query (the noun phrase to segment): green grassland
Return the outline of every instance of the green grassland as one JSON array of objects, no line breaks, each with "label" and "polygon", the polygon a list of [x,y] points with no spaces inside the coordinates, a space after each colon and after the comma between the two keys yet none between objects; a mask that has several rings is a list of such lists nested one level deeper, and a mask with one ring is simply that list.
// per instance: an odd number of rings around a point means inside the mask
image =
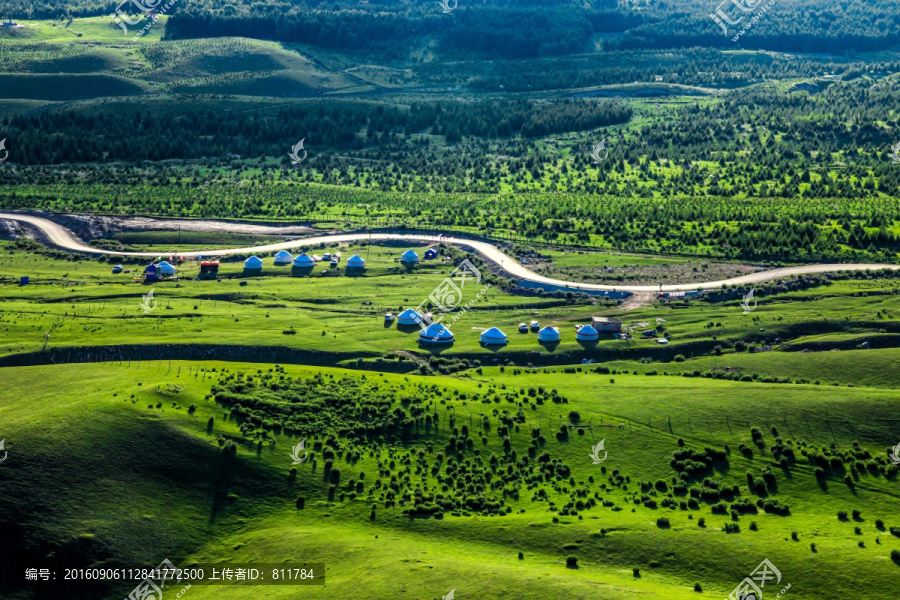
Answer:
[{"label": "green grassland", "polygon": [[[417,396],[441,417],[441,427],[362,454],[357,460],[339,460],[342,481],[354,481],[364,471],[366,489],[378,475],[378,457],[392,474],[403,476],[387,463],[423,449],[430,462],[447,441],[451,414],[458,427],[488,415],[493,426],[476,446],[482,455],[503,454],[495,410],[526,408],[521,431],[511,432],[512,448],[524,452],[531,437],[528,427],[540,427],[548,439],[541,449],[571,467],[572,482],[549,491],[551,501],[564,502],[572,490],[585,486],[616,506],[595,506],[563,515],[523,493],[519,501],[505,496],[506,516],[446,515],[441,519],[412,518],[378,500],[374,520],[370,516],[372,496],[331,500],[317,467],[304,464],[292,480],[288,453],[298,439],[268,429],[260,450],[239,443],[233,473],[224,491],[216,477],[222,436],[255,438],[262,431],[243,428],[207,395],[212,382],[226,372],[267,373],[269,365],[164,361],[127,365],[115,363],[32,367],[8,370],[0,407],[11,458],[1,472],[3,515],[14,514],[41,532],[22,551],[35,552],[40,539],[55,539],[65,547],[87,546],[82,563],[106,564],[109,560],[151,562],[165,555],[179,564],[246,560],[256,562],[313,561],[326,563],[326,586],[303,587],[304,598],[437,598],[455,588],[459,597],[517,598],[537,595],[564,598],[698,597],[691,587],[699,582],[705,594],[726,594],[765,557],[782,571],[796,598],[825,598],[820,573],[828,572],[828,594],[836,591],[862,598],[889,598],[897,567],[888,557],[897,540],[874,525],[879,518],[892,527],[899,507],[895,479],[861,472],[851,489],[835,477],[819,483],[801,457],[784,472],[768,452],[752,446],[750,427],[761,428],[766,443],[774,443],[769,424],[787,441],[846,450],[854,439],[878,457],[895,436],[878,423],[890,413],[894,394],[878,388],[820,388],[634,375],[569,374],[514,373],[493,368],[460,380],[368,373],[374,389],[443,390]],[[714,473],[722,485],[745,485],[744,473],[774,469],[777,491],[766,494],[790,506],[790,515],[745,514],[736,518],[712,514],[706,502],[696,509],[649,508],[631,496],[661,499],[666,494],[639,489],[638,481],[668,481],[675,473],[668,465],[679,438],[690,448],[732,446],[729,462]],[[558,441],[550,435],[575,409],[593,430]],[[292,366],[275,372],[288,377],[361,377],[357,372]],[[539,386],[553,387],[566,404],[536,404],[525,390]],[[193,587],[196,597],[244,597],[245,589]],[[606,439],[605,475],[586,455],[598,440]],[[615,469],[629,480],[606,491],[598,487]],[[60,490],[42,464],[67,473],[68,486]],[[267,598],[297,597],[294,587],[269,587]],[[13,501],[15,497],[30,497],[43,516]],[[861,510],[859,520],[841,521],[836,512]],[[487,400],[492,392],[516,395],[514,401]],[[754,447],[753,458],[739,456],[738,444]],[[577,555],[579,569],[566,569],[565,556]],[[795,413],[821,414],[829,408],[832,422]],[[293,504],[298,493],[307,500],[301,512]],[[58,390],[73,385],[81,390],[77,397]],[[739,524],[741,533],[722,532],[724,525]],[[661,516],[669,517],[669,528],[656,525]],[[343,449],[355,448],[351,440],[340,440]],[[846,415],[852,418],[853,431],[842,423]],[[603,425],[628,421],[625,429]]]},{"label": "green grassland", "polygon": [[[229,38],[170,41],[159,39],[167,18],[163,16],[146,34],[134,40],[134,35],[124,36],[120,28],[112,26],[109,17],[76,19],[67,28],[64,23],[28,21],[22,22],[28,35],[0,38],[0,82],[6,81],[4,99],[29,99],[67,101],[79,99],[124,96],[136,93],[155,92],[219,93],[255,96],[304,96],[314,92],[331,91],[360,86],[357,81],[344,74],[324,69],[313,60],[277,43],[241,38]],[[66,93],[67,86],[81,84],[81,94]],[[46,74],[39,78],[25,79],[23,74]],[[95,79],[90,81],[75,76],[93,74]],[[130,30],[139,31],[146,23],[146,19]]]},{"label": "green grassland", "polygon": [[[40,246],[20,230],[18,240],[0,240],[0,437],[8,454],[0,463],[0,599],[111,600],[127,596],[134,584],[21,583],[24,569],[176,564],[317,562],[319,586],[192,586],[183,599],[438,600],[453,590],[458,600],[724,598],[765,558],[780,568],[786,599],[893,599],[900,570],[900,480],[888,452],[900,442],[900,278],[880,272],[759,284],[755,311],[742,309],[743,289],[726,289],[692,302],[638,297],[619,303],[578,294],[525,292],[475,258],[486,279],[464,287],[461,308],[441,317],[456,335],[452,346],[420,346],[417,328],[384,323],[384,313],[434,305],[434,293],[464,254],[459,248],[406,270],[398,256],[423,245],[358,243],[304,248],[309,254],[342,253],[338,269],[322,261],[308,274],[273,266],[270,252],[261,275],[243,272],[244,255],[224,256],[217,280],[200,280],[197,262],[180,262],[178,277],[150,284],[140,279],[146,260],[86,257]],[[0,113],[10,159],[0,167],[0,208],[298,223],[316,230],[416,229],[485,236],[539,273],[568,280],[616,284],[715,280],[772,266],[816,262],[896,262],[900,245],[897,172],[888,155],[898,124],[896,51],[831,58],[740,50],[609,50],[618,34],[599,34],[593,53],[517,60],[479,60],[441,48],[430,34],[411,48],[342,49],[232,37],[167,40],[165,16],[137,40],[102,17],[33,21],[0,31]],[[180,231],[131,231],[91,240],[99,248],[172,254],[271,243],[287,237]],[[595,316],[618,317],[634,339],[577,343],[575,328]],[[560,328],[561,344],[544,347],[517,326],[534,320]],[[483,348],[478,335],[494,325],[509,335],[507,346]],[[309,159],[293,166],[286,152],[302,137]],[[364,274],[347,273],[346,260],[357,253],[367,261]],[[289,453],[303,439],[311,460],[294,465]],[[513,133],[508,118],[529,123],[538,134]],[[589,153],[602,139],[609,158],[597,164]],[[610,106],[628,116],[596,121]]]},{"label": "green grassland", "polygon": [[[429,297],[453,268],[446,261],[424,261],[410,273],[397,262],[405,246],[348,246],[341,248],[341,266],[336,270],[320,262],[308,276],[292,277],[291,267],[274,267],[268,258],[262,276],[245,276],[242,260],[221,263],[219,281],[197,281],[198,264],[185,263],[176,281],[161,281],[151,285],[133,279],[141,275],[143,262],[125,263],[131,273],[111,274],[111,262],[62,260],[42,253],[24,252],[6,242],[7,252],[0,262],[5,281],[0,351],[5,354],[49,350],[65,353],[67,348],[121,343],[152,344],[196,343],[286,347],[307,350],[340,349],[341,355],[354,352],[370,358],[400,350],[479,360],[486,364],[511,359],[520,364],[587,358],[608,360],[622,356],[655,357],[661,349],[669,360],[676,354],[708,354],[718,344],[727,355],[737,341],[758,346],[791,344],[799,351],[804,343],[833,339],[864,340],[884,334],[889,346],[900,331],[896,301],[900,284],[896,279],[849,280],[760,298],[759,308],[749,315],[743,314],[737,299],[722,303],[662,304],[631,310],[548,296],[513,296],[504,292],[498,279],[477,299],[481,287],[465,290],[464,302],[476,301],[468,311],[457,310],[444,317],[457,336],[449,348],[418,348],[416,327],[409,331],[383,325],[384,312],[433,305]],[[636,339],[622,342],[608,333],[594,346],[574,341],[575,326],[597,315],[620,317]],[[559,327],[563,338],[558,346],[541,347],[533,333],[517,334],[517,324],[534,320]],[[509,335],[509,345],[491,349],[479,346],[479,332],[495,325]],[[355,253],[368,260],[365,276],[348,276],[342,264]],[[658,335],[666,335],[672,343],[662,350],[654,339],[641,339],[639,332],[658,327]],[[141,300],[152,289],[159,308],[147,315],[140,310]],[[157,248],[165,259],[176,247]],[[15,285],[23,275],[31,279],[28,286]],[[309,249],[320,255],[339,248]],[[415,247],[421,257],[426,247]]]}]

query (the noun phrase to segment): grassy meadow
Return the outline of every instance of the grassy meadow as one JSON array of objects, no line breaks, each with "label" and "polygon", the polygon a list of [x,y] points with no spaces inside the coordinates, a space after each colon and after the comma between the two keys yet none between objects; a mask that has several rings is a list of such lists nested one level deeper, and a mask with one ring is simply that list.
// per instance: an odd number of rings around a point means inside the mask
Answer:
[{"label": "grassy meadow", "polygon": [[[900,421],[892,420],[896,399],[896,280],[855,279],[761,298],[758,310],[744,315],[736,302],[656,304],[631,310],[548,297],[516,297],[494,286],[453,327],[457,342],[438,351],[416,344],[416,332],[384,326],[383,311],[417,306],[451,270],[443,261],[424,261],[410,274],[394,261],[407,246],[341,246],[342,262],[355,253],[368,258],[366,276],[324,275],[321,263],[308,278],[268,265],[260,276],[244,277],[241,262],[223,262],[218,281],[195,281],[196,267],[185,263],[177,280],[148,285],[131,280],[143,263],[126,263],[133,273],[114,275],[109,262],[70,259],[5,243],[0,321],[0,352],[4,359],[58,363],[5,368],[0,415],[10,459],[0,470],[0,512],[25,525],[10,530],[23,552],[4,561],[55,565],[75,554],[82,565],[141,564],[165,556],[179,564],[303,561],[325,563],[324,585],[303,586],[304,598],[441,598],[453,588],[458,598],[626,598],[726,595],[766,557],[780,569],[796,598],[821,598],[820,572],[830,572],[830,589],[864,598],[889,598],[898,566],[891,558],[900,499],[886,449],[900,436]],[[634,333],[650,327],[671,338],[663,356],[655,340],[604,340],[590,348],[574,342],[574,325],[598,314],[620,317]],[[405,425],[361,437],[353,432],[353,403],[369,399],[404,415]],[[303,350],[318,365],[215,360],[225,347]],[[533,319],[559,326],[564,339],[556,349],[538,345],[533,334],[516,334],[516,323]],[[289,409],[271,400],[293,386],[320,386],[307,403],[333,397],[318,409]],[[672,468],[674,453],[712,448],[717,457],[692,474]],[[480,329],[494,324],[508,332],[509,345],[491,350],[478,345]],[[246,597],[243,587],[191,586],[191,597]],[[78,589],[85,599],[127,594],[127,587],[97,583]],[[203,358],[179,361],[172,348],[196,345],[217,349]],[[305,438],[314,460],[294,468],[289,448]],[[265,586],[265,598],[296,598],[293,586]],[[124,240],[143,249],[165,244],[165,234]],[[151,287],[159,307],[145,315],[139,304]],[[812,342],[839,345],[841,351],[798,351]],[[767,352],[737,351],[735,342],[762,345],[775,346]],[[589,456],[602,439],[608,459],[596,465]],[[828,469],[819,474],[813,456],[824,455]],[[26,589],[10,589],[11,598],[30,598]],[[578,260],[590,267],[604,259],[589,255]],[[864,337],[874,345],[865,351],[852,345]],[[65,488],[53,483],[65,471]],[[317,422],[321,410],[337,411]]]},{"label": "grassy meadow", "polygon": [[[178,276],[146,283],[144,259],[81,255],[45,246],[31,228],[0,221],[0,600],[117,600],[129,596],[137,581],[64,580],[66,569],[226,563],[322,563],[314,585],[191,585],[179,600],[611,600],[724,598],[766,558],[783,576],[765,588],[765,600],[894,599],[900,574],[900,275],[883,272],[833,273],[758,284],[752,311],[741,305],[749,289],[730,286],[690,300],[642,293],[618,302],[578,293],[530,291],[461,248],[439,245],[440,256],[407,269],[398,258],[425,245],[356,243],[302,248],[311,255],[342,254],[337,269],[324,260],[302,274],[262,253],[262,273],[244,272],[245,254],[222,257],[217,278],[200,280],[200,263],[174,259]],[[700,20],[720,39],[718,28],[694,7],[630,6],[608,11],[603,3],[467,6],[449,15],[436,6],[397,4],[417,17],[398,20],[394,5],[186,0],[139,37],[124,34],[94,2],[41,0],[14,26],[0,24],[0,210],[40,212],[102,251],[154,252],[167,261],[181,252],[249,247],[286,241],[304,232],[419,231],[490,240],[540,275],[568,281],[627,286],[716,281],[792,264],[895,263],[900,259],[899,53],[889,49],[886,12],[848,29],[829,9],[803,5],[798,19],[771,17],[736,45],[724,46],[694,25]],[[385,322],[385,313],[421,307],[452,329],[453,344],[422,345],[418,327]],[[440,316],[437,292],[462,258],[475,260],[485,279],[465,285],[457,309]],[[626,340],[605,331],[596,343],[579,343],[575,329],[596,316],[621,320]],[[196,231],[144,229],[126,217],[224,220]],[[561,342],[547,345],[518,326],[534,321],[560,329]],[[811,52],[827,42],[820,24],[852,44],[835,56]],[[508,335],[507,345],[484,347],[478,337],[493,326]],[[29,568],[52,570],[52,581],[24,581]],[[356,253],[367,262],[364,273],[348,273],[345,262]],[[288,154],[303,139],[303,161]]]},{"label": "grassy meadow", "polygon": [[[550,492],[551,501],[563,502],[571,490],[586,485],[615,506],[595,506],[564,516],[524,494],[519,500],[507,499],[511,514],[414,518],[379,503],[374,520],[370,518],[371,497],[330,501],[320,472],[305,463],[292,479],[289,449],[298,438],[270,431],[260,449],[240,443],[224,502],[216,505],[216,471],[222,436],[239,440],[246,432],[208,395],[212,383],[225,372],[266,373],[268,365],[162,360],[127,366],[116,363],[26,367],[9,371],[0,408],[12,459],[2,470],[4,514],[19,513],[41,532],[22,550],[30,553],[44,535],[71,546],[90,540],[85,560],[151,561],[161,553],[181,564],[234,561],[269,562],[302,560],[326,563],[326,586],[305,586],[301,593],[312,598],[440,597],[455,588],[459,597],[519,598],[539,594],[562,598],[696,597],[695,582],[708,594],[725,595],[765,557],[781,570],[797,598],[820,598],[819,573],[831,572],[833,589],[865,598],[889,598],[896,567],[888,557],[899,542],[875,522],[893,526],[898,509],[896,478],[861,473],[851,488],[835,476],[820,481],[801,457],[785,470],[761,447],[749,458],[736,451],[740,444],[752,446],[751,426],[762,430],[766,444],[776,440],[767,423],[788,443],[846,449],[855,441],[878,457],[895,436],[874,423],[885,418],[896,395],[878,387],[835,388],[696,380],[675,377],[617,374],[613,385],[608,375],[584,372],[577,375],[500,372],[498,367],[444,381],[415,375],[361,374],[332,368],[279,367],[287,377],[368,377],[378,388],[440,387],[445,397],[422,396],[443,419],[440,426],[404,442],[363,448],[360,459],[338,460],[342,479],[352,480],[364,473],[367,487],[379,471],[377,463],[424,451],[429,458],[447,441],[449,414],[461,425],[486,416],[497,427],[496,411],[526,407],[525,423],[510,434],[513,450],[524,451],[531,436],[527,427],[538,427],[550,438],[541,449],[571,466],[571,479]],[[717,465],[713,475],[724,485],[746,486],[745,472],[775,471],[773,496],[790,506],[790,515],[743,514],[736,518],[710,513],[710,502],[691,509],[647,507],[640,497],[660,499],[667,494],[641,488],[640,482],[668,482],[675,473],[668,464],[681,443],[687,448],[732,447],[726,465]],[[589,432],[560,441],[549,435],[575,409],[594,426]],[[567,403],[529,406],[528,387],[553,386]],[[512,402],[472,402],[487,389],[504,389],[525,399]],[[195,597],[243,597],[244,589],[194,586]],[[500,437],[492,429],[476,447],[482,455],[503,454]],[[589,452],[603,438],[610,457],[601,467],[591,464]],[[14,497],[29,497],[48,516],[37,523]],[[67,472],[67,488],[55,488],[40,464]],[[267,598],[296,598],[293,587],[264,587]],[[613,472],[629,479],[619,487],[599,488]],[[805,422],[797,413],[819,414],[831,410],[831,425],[814,416]],[[839,520],[837,512],[861,510],[859,519]],[[852,434],[840,422],[847,414],[857,423]],[[569,555],[578,556],[577,569],[565,567]],[[298,511],[293,499],[303,494],[306,506]],[[81,391],[76,397],[59,390],[74,386]],[[737,523],[740,533],[722,531]],[[626,428],[605,426],[627,420]],[[701,415],[713,415],[710,427]],[[672,432],[663,420],[671,415]]]}]

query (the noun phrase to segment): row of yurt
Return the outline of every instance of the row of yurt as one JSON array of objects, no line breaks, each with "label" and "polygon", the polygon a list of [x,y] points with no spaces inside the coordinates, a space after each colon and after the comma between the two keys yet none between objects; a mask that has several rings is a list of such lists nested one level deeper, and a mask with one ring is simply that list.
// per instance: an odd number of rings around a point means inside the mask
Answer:
[{"label": "row of yurt", "polygon": [[[294,257],[287,250],[282,250],[274,255],[274,266],[290,266],[294,269],[301,271],[313,269],[319,257],[315,257],[302,253]],[[158,275],[165,276],[175,275],[175,267],[164,261],[158,264],[148,266],[146,271],[148,279],[156,279],[155,271],[159,271]],[[244,274],[257,275],[261,273],[263,268],[263,260],[256,256],[251,256],[244,261]],[[346,269],[353,271],[360,271],[366,269],[366,261],[356,253],[346,261]],[[408,267],[414,266],[419,260],[418,256],[413,250],[409,250],[400,257],[401,262]],[[333,268],[339,260],[341,254],[337,253],[333,255],[327,255],[331,262]]]},{"label": "row of yurt", "polygon": [[[285,250],[281,250],[274,257],[274,265],[279,266],[291,264],[295,267],[305,268],[314,266],[316,262],[316,258],[311,257],[305,253],[300,254],[295,258]],[[365,268],[365,260],[356,253],[346,261],[347,267],[354,268]],[[413,250],[409,250],[402,254],[400,259],[403,264],[416,264],[419,260],[418,256]],[[324,255],[333,265],[340,261],[340,253]],[[248,261],[257,257],[250,257]]]},{"label": "row of yurt", "polygon": [[[420,331],[419,338],[420,343],[437,344],[454,342],[454,337],[452,332],[440,323],[435,323]],[[508,343],[508,337],[503,331],[496,327],[492,327],[482,332],[480,339],[480,343],[486,346],[504,345]],[[406,309],[396,317],[399,326],[420,326],[424,320],[423,316],[413,309]],[[560,342],[560,334],[558,328],[550,326],[546,326],[538,332],[538,343],[553,344]],[[591,342],[599,340],[599,334],[590,324],[580,327],[575,340]],[[390,318],[385,320],[389,322],[394,319],[394,315],[390,313]]]},{"label": "row of yurt", "polygon": [[[304,252],[294,257],[287,251],[282,250],[275,255],[273,263],[277,266],[284,266],[290,264],[293,269],[302,270],[306,269],[310,270],[315,267],[316,260]],[[263,266],[263,261],[259,258],[255,256],[251,256],[244,261],[244,272],[250,274],[257,274],[261,273]],[[348,260],[346,265],[348,269],[365,269],[365,260],[357,255],[355,255]]]}]

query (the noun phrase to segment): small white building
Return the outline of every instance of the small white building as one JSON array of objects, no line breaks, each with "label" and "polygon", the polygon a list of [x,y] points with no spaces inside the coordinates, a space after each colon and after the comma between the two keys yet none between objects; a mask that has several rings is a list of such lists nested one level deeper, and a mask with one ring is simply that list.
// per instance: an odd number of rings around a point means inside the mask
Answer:
[{"label": "small white building", "polygon": [[620,319],[603,317],[592,317],[591,326],[599,332],[609,332],[618,333],[622,331],[622,323]]}]

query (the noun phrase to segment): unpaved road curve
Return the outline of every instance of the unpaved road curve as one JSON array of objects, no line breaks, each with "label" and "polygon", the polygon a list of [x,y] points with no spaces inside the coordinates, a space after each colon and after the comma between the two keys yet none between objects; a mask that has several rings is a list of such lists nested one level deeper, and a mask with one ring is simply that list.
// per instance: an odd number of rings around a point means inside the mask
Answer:
[{"label": "unpaved road curve", "polygon": [[[719,288],[723,285],[747,285],[806,274],[842,271],[883,269],[900,270],[900,265],[864,264],[824,264],[789,267],[763,271],[723,280],[654,286],[602,285],[571,282],[545,277],[531,271],[489,243],[459,238],[409,234],[395,234],[374,233],[370,234],[340,234],[302,238],[290,241],[251,247],[177,253],[187,258],[222,256],[232,254],[246,254],[279,251],[325,243],[364,241],[404,241],[427,244],[441,242],[471,247],[485,258],[499,264],[503,269],[514,277],[534,282],[584,290],[646,292],[671,291],[687,291]],[[44,218],[13,213],[0,213],[0,219],[13,220],[29,224],[41,230],[53,245],[70,250],[101,255],[155,258],[165,253],[155,252],[128,252],[106,251],[84,245],[72,232],[56,223]]]}]

